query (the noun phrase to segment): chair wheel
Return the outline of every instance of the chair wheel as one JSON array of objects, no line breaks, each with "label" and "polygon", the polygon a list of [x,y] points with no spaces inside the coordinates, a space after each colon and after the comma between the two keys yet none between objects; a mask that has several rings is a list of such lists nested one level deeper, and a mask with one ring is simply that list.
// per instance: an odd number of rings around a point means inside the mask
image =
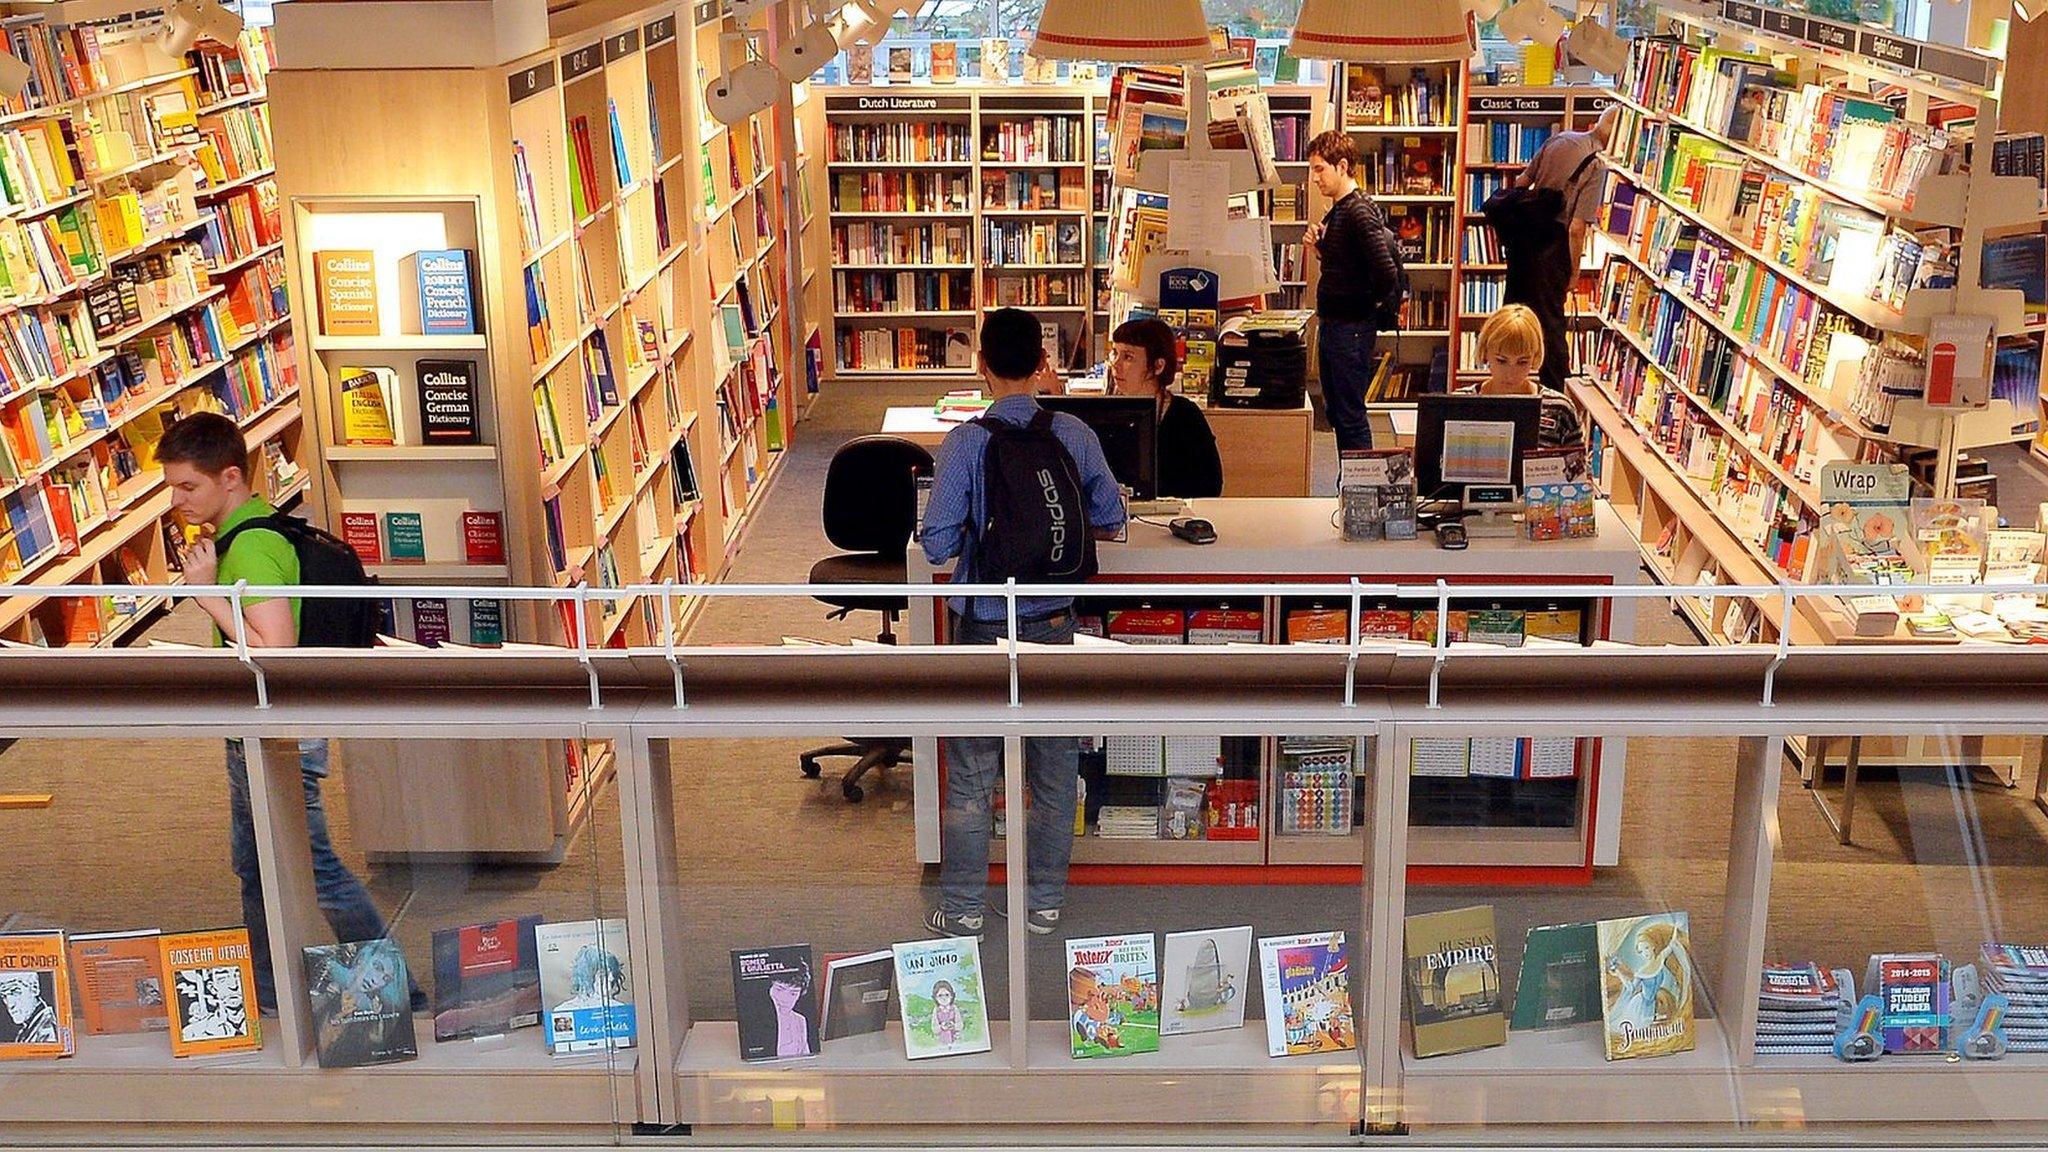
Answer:
[{"label": "chair wheel", "polygon": [[865,796],[864,789],[856,783],[850,782],[842,782],[842,794],[849,803],[861,803]]},{"label": "chair wheel", "polygon": [[805,757],[800,759],[800,768],[803,776],[809,779],[818,779],[821,775],[821,767],[815,760]]}]

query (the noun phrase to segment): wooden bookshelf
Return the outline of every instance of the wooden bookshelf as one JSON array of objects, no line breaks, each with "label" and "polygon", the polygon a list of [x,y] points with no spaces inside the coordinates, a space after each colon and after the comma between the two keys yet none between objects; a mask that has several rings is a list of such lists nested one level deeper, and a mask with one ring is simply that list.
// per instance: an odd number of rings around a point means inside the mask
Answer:
[{"label": "wooden bookshelf", "polygon": [[[367,97],[350,62],[362,44],[412,35],[405,11],[369,2],[351,6],[349,37],[332,36],[332,12],[285,18],[292,68],[278,72],[281,181],[291,224],[284,239],[297,285],[311,299],[320,251],[372,250],[381,312],[374,335],[328,335],[309,313],[301,340],[319,430],[318,507],[335,530],[349,514],[420,513],[425,563],[380,563],[379,578],[399,588],[392,619],[401,639],[432,640],[419,634],[419,598],[401,594],[407,584],[475,585],[478,597],[446,604],[453,642],[489,643],[461,626],[478,601],[495,604],[505,640],[625,647],[679,640],[702,603],[686,596],[672,618],[656,600],[590,601],[586,610],[488,598],[490,586],[599,587],[716,580],[789,439],[803,370],[787,282],[797,236],[786,219],[786,102],[728,130],[700,110],[721,34],[738,27],[718,5],[657,4],[594,24],[565,12],[550,39],[506,60],[498,46],[520,36],[485,25],[452,57],[474,63],[390,67]],[[379,854],[458,853],[558,861],[609,770],[609,744],[481,741],[458,748],[377,750],[350,760],[359,788],[446,810],[433,832],[366,796],[364,843]],[[475,332],[424,335],[406,302],[419,289],[406,261],[414,252],[446,248],[470,253]],[[468,361],[477,379],[477,442],[429,445],[420,434],[416,367],[421,358]],[[340,417],[339,369],[358,365],[391,369],[395,445],[350,444]],[[467,549],[462,514],[500,515],[503,559]],[[726,342],[726,313],[747,313],[738,342]]]},{"label": "wooden bookshelf", "polygon": [[[1738,235],[1707,193],[1662,175],[1665,152],[1685,146],[1789,187],[1828,214],[1877,233],[1940,226],[1956,229],[1957,283],[1974,286],[1986,238],[2041,227],[2035,182],[1980,172],[1925,176],[1903,196],[1814,175],[1775,151],[1709,126],[1698,98],[1678,107],[1666,82],[1648,80],[1649,53],[1677,54],[1679,44],[1790,53],[1813,67],[1800,78],[1856,92],[1872,82],[1906,88],[1913,118],[1926,118],[1946,103],[1986,124],[1998,122],[1994,91],[1932,80],[1873,59],[1836,55],[1720,19],[1717,13],[1678,4],[1664,14],[1676,40],[1641,42],[1614,98],[1624,106],[1609,162],[1613,173],[1600,248],[1606,258],[1597,296],[1604,324],[1590,384],[1574,386],[1581,402],[1614,450],[1605,455],[1609,496],[1633,518],[1649,570],[1672,584],[1768,582],[1806,576],[1804,540],[1819,518],[1818,468],[1835,460],[1898,459],[1917,448],[1936,451],[1936,492],[1953,492],[1956,460],[1964,450],[2034,439],[2038,404],[1995,397],[1987,410],[1946,415],[1908,398],[1877,406],[1857,383],[1858,360],[1834,352],[1920,347],[1932,317],[1951,311],[1990,315],[2000,343],[2038,342],[2009,291],[1912,287],[1891,303],[1874,298],[1864,281],[1809,261],[1822,245],[1756,247],[1750,234]],[[1733,600],[1688,605],[1686,614],[1705,637],[1722,642],[1775,639],[1788,628],[1796,639],[1854,643],[1853,627],[1824,604],[1808,601],[1792,622]],[[1789,301],[1781,314],[1797,318],[1760,327],[1743,303],[1751,289]],[[1709,249],[1722,266],[1713,278],[1691,276],[1673,258],[1700,260]]]},{"label": "wooden bookshelf", "polygon": [[[9,334],[0,362],[0,586],[176,582],[169,497],[151,455],[166,423],[196,411],[217,411],[237,419],[249,440],[252,488],[284,507],[307,491],[299,390],[272,173],[266,77],[273,57],[268,30],[250,29],[231,46],[207,42],[184,57],[167,56],[156,44],[157,20],[108,19],[61,24],[62,9],[12,23],[33,77],[24,89],[0,102],[0,132],[12,138],[0,222],[11,256],[0,270],[0,305]],[[64,647],[109,645],[131,640],[164,604],[162,597],[49,598],[0,594],[0,641]],[[124,305],[117,284],[135,284]]]}]

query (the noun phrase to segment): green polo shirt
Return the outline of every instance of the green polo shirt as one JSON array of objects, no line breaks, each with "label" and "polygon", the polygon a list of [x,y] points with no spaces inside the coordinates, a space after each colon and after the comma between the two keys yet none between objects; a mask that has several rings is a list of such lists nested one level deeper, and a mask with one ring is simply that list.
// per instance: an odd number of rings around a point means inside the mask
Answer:
[{"label": "green polo shirt", "polygon": [[[232,585],[244,579],[253,586],[279,586],[300,584],[301,570],[295,547],[282,535],[266,528],[254,528],[236,537],[227,553],[219,556],[216,582],[222,585]],[[226,518],[216,531],[216,540],[244,522],[274,514],[275,510],[261,495],[253,495]],[[295,626],[300,622],[301,601],[295,597],[291,601]],[[245,606],[261,602],[268,597],[249,596],[242,601]],[[226,642],[222,632],[215,628],[216,646],[224,646]]]}]

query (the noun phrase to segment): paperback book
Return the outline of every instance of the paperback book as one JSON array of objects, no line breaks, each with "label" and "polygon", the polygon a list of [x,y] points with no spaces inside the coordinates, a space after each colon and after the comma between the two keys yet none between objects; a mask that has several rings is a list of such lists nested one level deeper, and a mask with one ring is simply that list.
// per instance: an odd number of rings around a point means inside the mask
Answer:
[{"label": "paperback book", "polygon": [[395,443],[394,427],[391,416],[392,387],[396,377],[390,368],[343,366],[337,372],[343,443],[349,445],[389,446]]},{"label": "paperback book", "polygon": [[418,1058],[414,1024],[409,1008],[409,983],[406,963],[395,941],[384,939],[307,947],[302,951],[315,1033],[318,1062],[322,1068],[353,1067],[403,1062]]},{"label": "paperback book", "polygon": [[1163,1036],[1235,1029],[1243,1025],[1253,933],[1249,926],[1166,934],[1164,947],[1160,1032]]},{"label": "paperback book", "polygon": [[893,944],[899,1007],[908,1059],[918,1059],[990,1051],[991,1040],[978,939],[961,937]]},{"label": "paperback book", "polygon": [[[449,1041],[503,1033],[540,1024],[541,995],[536,935],[541,919],[538,915],[434,931],[432,938],[434,969],[434,1028],[436,1041]],[[479,643],[474,607],[496,601],[472,601],[471,643]]]},{"label": "paperback book", "polygon": [[543,1010],[549,1051],[557,1056],[634,1047],[637,1032],[635,1009],[626,958],[626,924],[623,918],[540,924],[535,935]]},{"label": "paperback book", "polygon": [[161,965],[170,984],[169,1029],[173,1056],[181,1058],[260,1050],[262,1044],[250,940],[245,926],[159,936]]},{"label": "paperback book", "polygon": [[1158,1052],[1160,1031],[1159,984],[1151,933],[1070,940],[1066,942],[1071,1054],[1075,1059]]},{"label": "paperback book", "polygon": [[885,1029],[889,1018],[888,1006],[894,981],[894,957],[889,950],[832,958],[827,962],[821,997],[822,1013],[821,1040],[826,1041],[881,1032]]},{"label": "paperback book", "polygon": [[1645,916],[1604,920],[1597,922],[1605,1051],[1608,1060],[1667,1055],[1691,1050],[1696,1046],[1688,913],[1676,911]]},{"label": "paperback book", "polygon": [[[102,1035],[166,1031],[168,1024],[157,929],[124,932],[84,934],[69,936],[69,950],[81,1025],[89,1034]],[[0,1029],[9,1022],[0,1020]]]},{"label": "paperback book", "polygon": [[741,1058],[750,1062],[814,1057],[819,1051],[818,1006],[813,983],[813,953],[809,944],[732,950],[731,965]]},{"label": "paperback book", "polygon": [[1594,922],[1532,927],[1527,934],[1510,1020],[1510,1030],[1532,1030],[1569,1027],[1599,1018],[1601,1011],[1597,960],[1598,944]]},{"label": "paperback book", "polygon": [[66,947],[64,934],[58,931],[0,933],[0,1060],[58,1058],[72,1055],[74,1047],[71,987],[65,960]]},{"label": "paperback book", "polygon": [[1496,952],[1495,909],[1491,906],[1472,907],[1410,916],[1405,921],[1406,971],[1414,1054],[1422,1058],[1505,1044],[1506,1030]]},{"label": "paperback book", "polygon": [[1353,1050],[1357,1044],[1349,986],[1348,957],[1344,932],[1322,932],[1258,940],[1269,1055],[1274,1057]]}]

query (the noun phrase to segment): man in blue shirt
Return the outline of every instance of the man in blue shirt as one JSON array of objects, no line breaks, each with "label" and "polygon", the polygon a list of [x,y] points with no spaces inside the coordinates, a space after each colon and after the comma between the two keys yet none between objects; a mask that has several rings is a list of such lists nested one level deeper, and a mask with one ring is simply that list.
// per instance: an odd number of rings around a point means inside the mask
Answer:
[{"label": "man in blue shirt", "polygon": [[[982,935],[993,795],[1002,763],[1002,740],[994,737],[947,738],[947,770],[942,815],[941,906],[928,914],[925,927],[942,936]],[[1078,738],[1033,738],[1025,741],[1027,780],[1032,798],[1028,828],[1028,931],[1048,935],[1058,927],[1072,847],[1079,750]],[[989,517],[984,489],[984,462],[991,434],[973,422],[952,429],[938,450],[934,482],[922,526],[922,547],[933,565],[958,557],[952,578],[957,584],[977,581],[976,558]],[[1005,308],[989,314],[980,331],[979,370],[994,399],[984,419],[1022,427],[1041,411],[1033,396],[1047,368],[1037,320],[1024,310]],[[1071,457],[1085,497],[1091,530],[1098,539],[1114,538],[1124,527],[1125,512],[1117,485],[1094,433],[1079,418],[1063,413],[1052,415],[1051,431]],[[1018,597],[1018,640],[1070,645],[1075,630],[1072,597]],[[953,597],[949,603],[954,643],[993,645],[1008,635],[1004,600],[992,597]]]}]

